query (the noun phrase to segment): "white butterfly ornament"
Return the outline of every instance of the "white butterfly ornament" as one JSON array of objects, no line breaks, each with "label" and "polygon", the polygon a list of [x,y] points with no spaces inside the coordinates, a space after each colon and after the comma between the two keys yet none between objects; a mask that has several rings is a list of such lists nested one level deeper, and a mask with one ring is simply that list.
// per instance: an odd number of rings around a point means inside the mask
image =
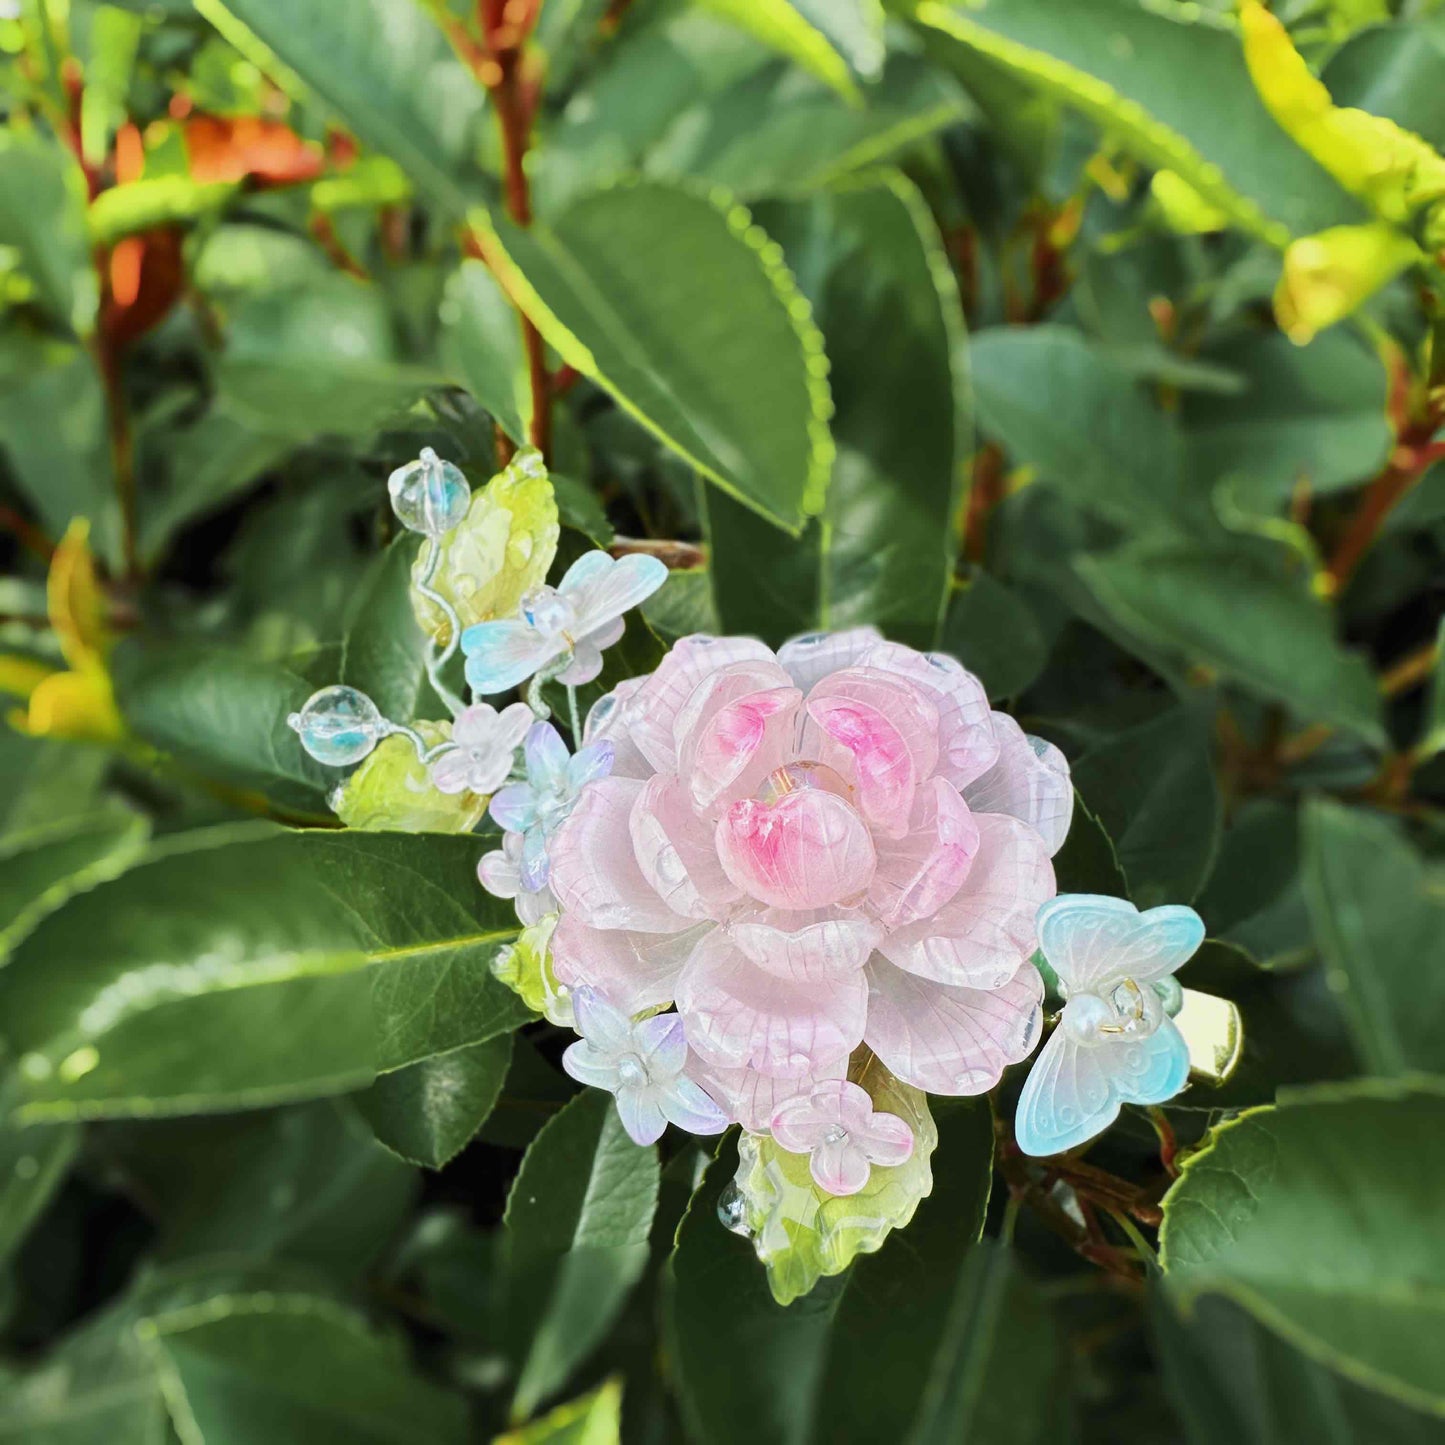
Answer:
[{"label": "white butterfly ornament", "polygon": [[1176,904],[1141,912],[1124,900],[1098,895],[1061,895],[1044,904],[1036,918],[1040,950],[1058,978],[1066,1002],[1056,1029],[1036,1060],[1019,1098],[1015,1137],[1024,1154],[1043,1157],[1067,1151],[1100,1133],[1118,1117],[1122,1104],[1154,1105],[1176,1096],[1187,1082],[1190,1064],[1187,1043],[1169,1015],[1167,1001],[1179,999],[1173,975],[1199,948],[1206,930],[1195,910]]}]

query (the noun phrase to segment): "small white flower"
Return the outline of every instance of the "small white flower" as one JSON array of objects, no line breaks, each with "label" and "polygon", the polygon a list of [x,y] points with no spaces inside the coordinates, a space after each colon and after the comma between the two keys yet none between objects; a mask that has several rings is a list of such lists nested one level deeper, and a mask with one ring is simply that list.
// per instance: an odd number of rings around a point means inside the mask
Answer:
[{"label": "small white flower", "polygon": [[518,917],[525,927],[531,927],[558,910],[558,903],[546,883],[536,889],[527,887],[523,878],[523,834],[507,833],[503,839],[503,846],[484,855],[478,863],[478,876],[483,887],[495,897],[513,900]]},{"label": "small white flower", "polygon": [[476,624],[462,632],[461,647],[467,656],[466,679],[476,695],[491,695],[516,687],[540,671],[561,666],[554,674],[564,685],[575,686],[593,680],[602,670],[602,650],[618,641],[624,632],[623,614],[650,596],[667,578],[667,568],[660,560],[643,554],[614,559],[601,550],[585,554],[570,567],[557,588],[543,586],[523,597],[518,617]]},{"label": "small white flower", "polygon": [[731,1121],[714,1100],[685,1071],[689,1053],[680,1016],[675,1013],[653,1015],[635,1022],[598,992],[583,986],[572,994],[577,1027],[583,1038],[569,1046],[562,1059],[565,1072],[582,1083],[603,1088],[614,1094],[619,1115],[628,1135],[641,1146],[653,1143],[662,1135],[669,1121],[696,1135],[719,1134]]},{"label": "small white flower", "polygon": [[481,794],[493,793],[505,782],[511,770],[517,749],[535,720],[531,710],[524,703],[516,703],[499,712],[489,704],[474,704],[459,714],[454,723],[451,740],[455,746],[435,759],[430,766],[431,781],[438,790],[449,795],[469,791]]},{"label": "small white flower", "polygon": [[789,1152],[809,1154],[810,1174],[820,1187],[832,1195],[853,1195],[866,1187],[873,1164],[889,1167],[903,1164],[912,1154],[915,1139],[907,1123],[896,1115],[873,1111],[871,1097],[863,1087],[843,1079],[822,1081],[809,1092],[787,1100],[774,1113],[770,1129],[777,1142]]}]

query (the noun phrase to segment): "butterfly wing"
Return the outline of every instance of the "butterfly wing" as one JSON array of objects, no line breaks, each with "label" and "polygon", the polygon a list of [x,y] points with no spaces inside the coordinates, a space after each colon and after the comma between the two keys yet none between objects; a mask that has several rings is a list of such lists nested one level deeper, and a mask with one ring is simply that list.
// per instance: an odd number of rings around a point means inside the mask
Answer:
[{"label": "butterfly wing", "polygon": [[1092,991],[1104,984],[1129,976],[1142,984],[1171,974],[1196,952],[1204,937],[1204,925],[1195,910],[1181,905],[1160,906],[1141,913],[1125,900],[1099,895],[1064,895],[1045,902],[1037,917],[1039,944],[1050,965],[1070,992]]},{"label": "butterfly wing", "polygon": [[1119,1040],[1093,1045],[1080,1044],[1059,1027],[1039,1055],[1020,1095],[1015,1121],[1016,1137],[1022,1152],[1034,1156],[1054,1155],[1076,1147],[1105,1130],[1117,1117],[1123,1102],[1144,1105],[1161,1103],[1175,1096],[1188,1080],[1189,1060],[1186,1043],[1173,1021],[1166,1019],[1152,1035],[1142,1039]]},{"label": "butterfly wing", "polygon": [[558,652],[559,646],[521,620],[512,620],[480,622],[462,632],[461,645],[467,657],[465,673],[468,684],[478,696],[487,696],[511,689],[528,679]]},{"label": "butterfly wing", "polygon": [[[576,635],[579,640],[600,629],[643,601],[666,581],[668,573],[666,564],[654,557],[634,553],[614,560],[601,553],[589,553],[574,564],[562,581],[559,590],[571,596],[577,608]],[[592,557],[600,557],[601,563],[591,562]]]}]

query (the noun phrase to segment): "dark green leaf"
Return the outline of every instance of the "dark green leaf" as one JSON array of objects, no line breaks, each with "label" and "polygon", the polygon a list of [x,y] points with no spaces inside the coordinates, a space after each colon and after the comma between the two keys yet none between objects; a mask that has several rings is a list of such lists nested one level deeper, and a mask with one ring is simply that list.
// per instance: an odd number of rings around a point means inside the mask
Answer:
[{"label": "dark green leaf", "polygon": [[416,619],[411,588],[413,563],[418,550],[414,536],[402,535],[373,564],[355,599],[342,648],[338,681],[354,687],[371,697],[385,716],[407,723],[420,717],[441,718],[446,712],[428,684],[426,670],[427,640]]},{"label": "dark green leaf", "polygon": [[517,932],[511,906],[485,895],[475,880],[478,840],[434,836],[294,833],[252,825],[175,838],[121,878],[78,896],[26,938],[0,976],[0,1020],[13,1052],[23,1057],[8,1104],[30,1119],[207,1112],[352,1091],[384,1072],[496,1036],[528,1017],[519,999],[490,975],[491,959]]},{"label": "dark green leaf", "polygon": [[[8,1262],[63,1181],[80,1144],[81,1128],[73,1122],[20,1129],[8,1128],[0,1130],[0,1262]],[[0,1438],[6,1432],[0,1420]]]},{"label": "dark green leaf", "polygon": [[955,589],[949,601],[940,647],[981,678],[991,699],[1012,698],[1025,690],[1041,673],[1048,659],[1048,645],[1027,603],[1013,590],[986,571],[976,568],[968,581]]},{"label": "dark green leaf", "polygon": [[1321,75],[1337,105],[1355,107],[1392,120],[1419,135],[1437,149],[1445,146],[1445,24],[1437,13],[1415,22],[1372,26],[1350,37],[1329,59]]},{"label": "dark green leaf", "polygon": [[1220,840],[1221,808],[1211,757],[1212,709],[1186,705],[1122,732],[1086,754],[1074,768],[1074,785],[1107,830],[1128,883],[1128,895],[1140,908],[1193,901],[1208,876]]},{"label": "dark green leaf", "polygon": [[440,1169],[474,1137],[496,1103],[511,1059],[512,1037],[507,1035],[434,1057],[382,1076],[368,1091],[357,1096],[358,1106],[372,1126],[378,1139],[390,1150],[413,1163],[432,1169]]},{"label": "dark green leaf", "polygon": [[575,1099],[544,1127],[528,1150],[509,1197],[505,1219],[509,1314],[518,1344],[525,1352],[512,1404],[513,1418],[524,1419],[560,1388],[605,1334],[646,1264],[648,1234],[657,1201],[659,1176],[656,1150],[635,1145],[624,1132],[610,1096],[591,1089]]},{"label": "dark green leaf", "polygon": [[844,187],[794,207],[769,206],[762,218],[780,242],[823,328],[839,417],[833,433],[838,452],[825,509],[799,545],[723,497],[708,498],[711,574],[721,622],[729,631],[760,635],[774,644],[801,630],[871,624],[900,641],[927,648],[937,637],[959,539],[953,524],[957,468],[967,445],[954,366],[963,364],[961,310],[936,229],[914,187],[897,176]]},{"label": "dark green leaf", "polygon": [[448,282],[441,313],[443,326],[441,342],[444,358],[455,377],[519,446],[527,441],[532,408],[519,319],[492,272],[480,261],[466,258]]},{"label": "dark green leaf", "polygon": [[1074,808],[1068,836],[1053,861],[1059,893],[1097,893],[1123,897],[1128,897],[1128,887],[1115,846],[1099,820],[1076,792]]},{"label": "dark green leaf", "polygon": [[1363,1064],[1372,1075],[1399,1076],[1418,1070],[1445,1074],[1445,896],[1422,858],[1386,819],[1321,798],[1310,801],[1304,812],[1304,889],[1318,946],[1326,962],[1331,988],[1341,1001]]},{"label": "dark green leaf", "polygon": [[1299,1092],[1277,1108],[1258,1109],[1213,1131],[1207,1148],[1191,1157],[1165,1201],[1161,1243],[1167,1279],[1183,1302],[1202,1294],[1223,1294],[1310,1356],[1355,1380],[1420,1408],[1445,1413],[1436,1345],[1445,1326],[1445,1257],[1432,1245],[1438,1200],[1445,1185],[1445,1155],[1419,1145],[1445,1128],[1445,1096],[1438,1084],[1366,1082]]}]

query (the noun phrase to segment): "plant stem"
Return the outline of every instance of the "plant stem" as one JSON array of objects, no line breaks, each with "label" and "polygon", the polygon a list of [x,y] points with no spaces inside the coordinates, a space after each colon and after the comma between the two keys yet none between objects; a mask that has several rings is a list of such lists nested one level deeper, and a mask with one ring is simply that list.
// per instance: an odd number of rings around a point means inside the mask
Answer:
[{"label": "plant stem", "polygon": [[26,549],[48,564],[55,552],[55,544],[41,529],[30,522],[17,511],[7,506],[0,506],[0,530],[11,532]]}]

